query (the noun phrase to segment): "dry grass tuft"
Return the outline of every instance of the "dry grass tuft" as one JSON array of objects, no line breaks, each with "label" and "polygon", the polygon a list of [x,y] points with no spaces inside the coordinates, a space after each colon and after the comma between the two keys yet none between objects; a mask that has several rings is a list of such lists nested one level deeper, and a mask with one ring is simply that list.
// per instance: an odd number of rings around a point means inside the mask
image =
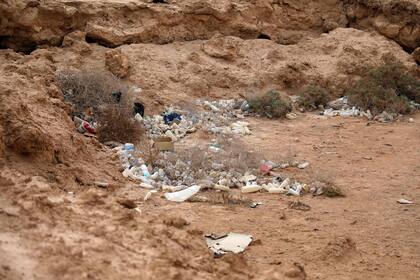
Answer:
[{"label": "dry grass tuft", "polygon": [[344,197],[345,195],[341,189],[341,188],[335,185],[327,184],[326,185],[323,189],[323,195],[327,197]]},{"label": "dry grass tuft", "polygon": [[319,108],[317,107],[321,105],[325,106],[328,102],[330,100],[328,91],[323,88],[317,86],[309,85],[299,92],[299,94],[298,105],[307,110],[315,110]]},{"label": "dry grass tuft", "polygon": [[256,113],[269,118],[282,118],[286,116],[286,114],[292,111],[292,106],[290,101],[283,97],[275,90],[271,90],[261,95],[257,95],[249,96],[247,100],[250,106],[250,109]]},{"label": "dry grass tuft", "polygon": [[98,127],[97,132],[99,140],[103,143],[109,141],[116,141],[122,143],[130,142],[131,143],[138,143],[141,139],[144,134],[144,129],[141,124],[134,119],[132,115],[131,108],[123,105],[118,104],[114,104],[105,106],[98,114]]}]

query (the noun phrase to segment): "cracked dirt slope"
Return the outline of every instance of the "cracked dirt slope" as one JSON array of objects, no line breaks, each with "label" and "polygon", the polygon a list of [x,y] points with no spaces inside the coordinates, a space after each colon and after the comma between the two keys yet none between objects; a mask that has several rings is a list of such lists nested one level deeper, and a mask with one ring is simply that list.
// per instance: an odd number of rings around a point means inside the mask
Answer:
[{"label": "cracked dirt slope", "polygon": [[297,1],[279,0],[227,1],[223,0],[203,1],[199,0],[167,1],[167,3],[149,3],[152,1],[77,1],[25,0],[7,0],[0,3],[0,13],[2,17],[0,24],[0,45],[29,50],[38,45],[59,45],[66,34],[78,30],[86,32],[89,40],[113,47],[131,43],[154,43],[161,44],[176,41],[189,41],[199,39],[208,39],[216,34],[237,36],[246,39],[267,35],[277,42],[284,44],[293,44],[309,36],[315,36],[323,32],[327,32],[336,28],[350,26],[365,29],[373,29],[394,40],[408,49],[413,50],[420,46],[420,17],[418,1],[352,0],[337,0],[319,1],[303,0]]}]

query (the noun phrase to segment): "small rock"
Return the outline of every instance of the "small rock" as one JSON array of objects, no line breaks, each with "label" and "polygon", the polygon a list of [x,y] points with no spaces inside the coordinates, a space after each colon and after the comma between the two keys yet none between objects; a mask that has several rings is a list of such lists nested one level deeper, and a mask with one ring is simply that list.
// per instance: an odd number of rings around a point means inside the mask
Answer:
[{"label": "small rock", "polygon": [[310,206],[302,202],[298,201],[290,201],[288,207],[291,209],[303,211],[308,211],[312,208]]},{"label": "small rock", "polygon": [[126,208],[131,209],[133,209],[137,207],[137,205],[134,200],[126,199],[118,199],[117,201],[118,203]]},{"label": "small rock", "polygon": [[109,187],[109,183],[103,182],[94,182],[94,185],[98,187],[105,188]]},{"label": "small rock", "polygon": [[190,224],[187,221],[181,217],[166,217],[163,221],[166,225],[181,229],[182,228]]},{"label": "small rock", "polygon": [[410,123],[414,123],[414,119],[413,118],[409,118],[408,121]]},{"label": "small rock", "polygon": [[116,76],[120,78],[123,78],[129,75],[129,71],[131,66],[128,57],[124,54],[123,54],[121,50],[117,49],[113,49],[108,51],[105,53],[105,64],[108,70]]}]

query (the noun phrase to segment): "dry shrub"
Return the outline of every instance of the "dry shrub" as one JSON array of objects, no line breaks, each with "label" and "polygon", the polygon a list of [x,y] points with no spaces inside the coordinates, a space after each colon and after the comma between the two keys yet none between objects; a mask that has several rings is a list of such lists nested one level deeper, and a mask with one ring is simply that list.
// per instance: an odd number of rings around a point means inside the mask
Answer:
[{"label": "dry shrub", "polygon": [[109,141],[116,141],[122,143],[130,142],[131,143],[138,143],[141,139],[144,133],[144,130],[140,123],[134,119],[132,113],[131,108],[126,106],[122,104],[114,104],[112,105],[107,105],[99,112],[98,117],[98,127],[97,131],[99,140],[103,143]]},{"label": "dry shrub", "polygon": [[285,98],[281,96],[276,90],[271,90],[261,95],[254,95],[247,98],[251,110],[261,115],[266,116],[270,118],[280,118],[285,117],[287,113],[291,112],[292,108],[291,102]]},{"label": "dry shrub", "polygon": [[101,142],[112,141],[137,143],[141,140],[144,130],[140,124],[133,117],[133,109],[134,97],[129,94],[128,87],[120,79],[109,73],[98,69],[89,69],[80,71],[72,71],[68,70],[59,72],[57,76],[58,83],[63,93],[65,100],[73,104],[73,115],[88,121],[93,121],[97,123],[98,127],[98,137]]},{"label": "dry shrub", "polygon": [[108,72],[97,69],[88,69],[79,71],[65,70],[58,73],[57,78],[58,84],[63,93],[65,101],[69,102],[73,104],[73,114],[83,117],[84,112],[89,108],[93,109],[94,113],[98,113],[98,110],[101,110],[104,105],[115,103],[115,97],[113,97],[113,93],[120,92],[123,98],[127,98],[128,87],[117,77]]},{"label": "dry shrub", "polygon": [[342,189],[338,186],[337,186],[334,174],[331,172],[327,172],[325,171],[321,172],[318,171],[312,174],[312,176],[315,179],[314,183],[319,183],[322,187],[322,195],[328,197],[345,197],[345,194]]},{"label": "dry shrub", "polygon": [[329,197],[343,197],[345,196],[343,192],[340,187],[337,186],[332,184],[326,184],[326,185],[323,189],[323,193],[322,195]]},{"label": "dry shrub", "polygon": [[365,110],[369,109],[374,115],[378,114],[384,111],[392,113],[409,113],[412,109],[409,103],[409,99],[419,103],[420,101],[420,80],[412,75],[400,64],[393,63],[388,64],[372,69],[352,87],[347,90],[347,94],[349,97],[349,103]]},{"label": "dry shrub", "polygon": [[325,89],[317,86],[311,85],[309,85],[299,92],[299,96],[298,103],[301,107],[306,109],[309,110],[315,110],[321,105],[326,105],[329,100],[330,100],[328,91]]}]

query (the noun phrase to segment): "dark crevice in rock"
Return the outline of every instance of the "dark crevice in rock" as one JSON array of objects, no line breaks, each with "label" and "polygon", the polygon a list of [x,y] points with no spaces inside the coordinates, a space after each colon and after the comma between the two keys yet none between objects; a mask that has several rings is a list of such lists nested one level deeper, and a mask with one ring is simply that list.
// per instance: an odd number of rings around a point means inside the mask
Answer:
[{"label": "dark crevice in rock", "polygon": [[26,38],[17,37],[13,36],[0,36],[0,49],[12,49],[16,52],[20,52],[29,55],[32,51],[36,50],[38,46],[35,42],[31,41]]},{"label": "dark crevice in rock", "polygon": [[403,45],[401,45],[402,48],[406,53],[411,54],[413,53],[415,49],[413,48],[408,47]]},{"label": "dark crevice in rock", "polygon": [[156,3],[162,4],[166,4],[168,3],[164,0],[154,0],[151,2]]},{"label": "dark crevice in rock", "polygon": [[271,37],[269,35],[262,33],[260,33],[257,38],[258,39],[262,39],[271,40]]},{"label": "dark crevice in rock", "polygon": [[[86,42],[89,43],[95,43],[102,46],[109,48],[114,48],[119,46],[114,44],[113,44],[104,40],[88,34],[86,36]],[[124,44],[128,44],[130,43],[126,43]]]}]

